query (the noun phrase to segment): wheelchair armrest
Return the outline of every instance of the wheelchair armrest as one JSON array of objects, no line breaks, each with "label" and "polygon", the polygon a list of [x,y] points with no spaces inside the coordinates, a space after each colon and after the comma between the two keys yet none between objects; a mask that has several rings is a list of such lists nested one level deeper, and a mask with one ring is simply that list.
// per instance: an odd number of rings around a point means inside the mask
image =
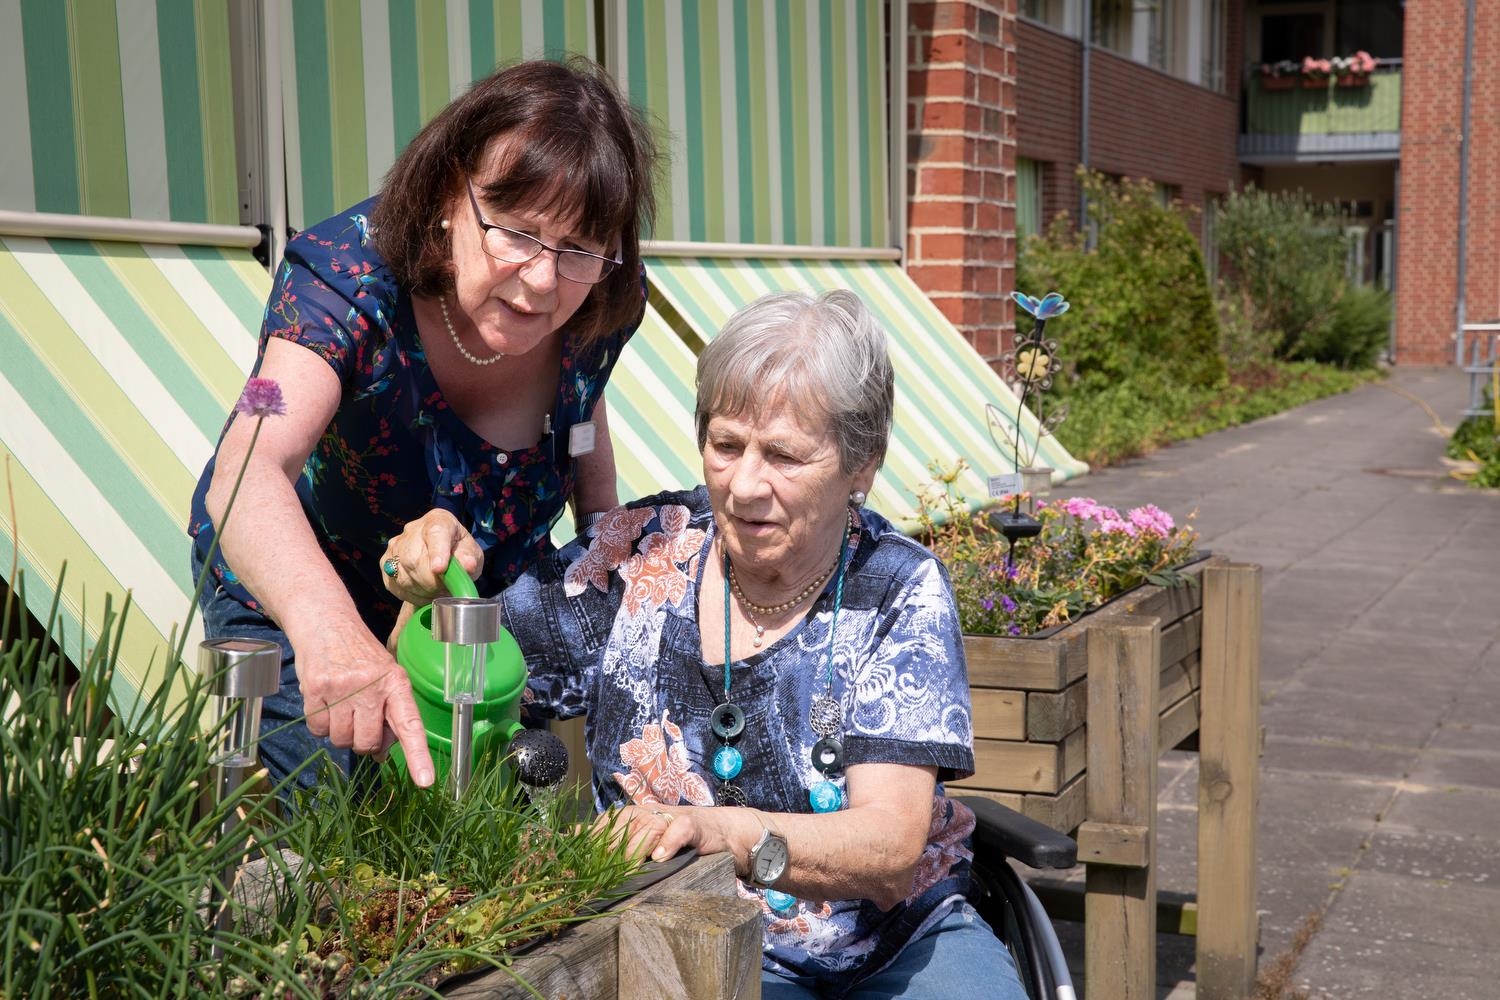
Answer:
[{"label": "wheelchair armrest", "polygon": [[981,796],[954,796],[956,800],[968,806],[976,815],[976,827],[973,837],[975,853],[997,851],[1030,867],[1041,869],[1064,869],[1073,867],[1077,862],[1077,845],[1073,839],[992,800]]}]

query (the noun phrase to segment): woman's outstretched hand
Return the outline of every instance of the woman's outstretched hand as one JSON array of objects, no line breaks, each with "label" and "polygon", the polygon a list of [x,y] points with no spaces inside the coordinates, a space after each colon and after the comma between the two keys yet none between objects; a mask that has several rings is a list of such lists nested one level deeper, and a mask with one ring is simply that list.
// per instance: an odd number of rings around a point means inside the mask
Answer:
[{"label": "woman's outstretched hand", "polygon": [[471,579],[476,579],[483,565],[483,550],[452,513],[441,509],[435,509],[405,525],[401,533],[390,540],[381,559],[382,577],[388,591],[403,602],[419,606],[430,603],[433,598],[448,594],[442,578],[451,558],[457,558]]},{"label": "woman's outstretched hand", "polygon": [[359,621],[345,624],[331,623],[315,638],[297,643],[296,667],[309,731],[315,736],[328,737],[335,746],[366,755],[382,756],[399,740],[405,755],[407,768],[415,784],[425,787],[432,784],[435,774],[424,728],[406,672]]}]

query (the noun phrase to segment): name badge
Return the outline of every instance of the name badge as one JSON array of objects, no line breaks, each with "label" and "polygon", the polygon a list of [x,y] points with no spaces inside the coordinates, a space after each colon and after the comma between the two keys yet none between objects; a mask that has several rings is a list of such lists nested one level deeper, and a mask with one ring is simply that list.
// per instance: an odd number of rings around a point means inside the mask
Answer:
[{"label": "name badge", "polygon": [[593,422],[585,422],[572,425],[570,429],[568,451],[569,455],[575,457],[588,454],[595,450],[596,438],[596,430]]}]

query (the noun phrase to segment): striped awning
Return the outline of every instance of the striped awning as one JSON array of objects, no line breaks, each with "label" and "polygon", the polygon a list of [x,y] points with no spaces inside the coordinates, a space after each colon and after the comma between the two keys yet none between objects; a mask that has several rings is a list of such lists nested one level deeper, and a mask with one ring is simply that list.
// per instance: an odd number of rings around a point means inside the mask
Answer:
[{"label": "striped awning", "polygon": [[229,4],[181,0],[52,0],[40,3],[0,0],[0,195],[0,209],[229,225],[239,222],[235,162],[236,143],[230,68]]},{"label": "striped awning", "polygon": [[[655,257],[648,261],[648,273],[654,288],[702,339],[710,339],[734,311],[766,293],[787,290],[824,291],[837,288],[853,289],[871,308],[890,337],[897,393],[895,424],[887,458],[871,496],[871,505],[908,528],[916,515],[916,491],[931,480],[931,462],[950,467],[960,458],[970,466],[955,486],[973,504],[988,498],[986,476],[1015,471],[1012,451],[997,444],[987,427],[986,404],[991,403],[1012,420],[1018,409],[1015,396],[895,262],[867,260],[680,258]],[[1037,448],[1037,464],[1055,469],[1054,478],[1071,478],[1087,471],[1087,465],[1071,457],[1053,437],[1043,435]],[[1027,410],[1021,418],[1021,437],[1027,449],[1038,442],[1036,420]]]},{"label": "striped awning", "polygon": [[192,491],[251,364],[269,276],[246,252],[213,248],[0,236],[0,475],[7,475],[16,505],[0,504],[0,575],[11,580],[13,564],[25,572],[27,604],[37,618],[45,618],[65,563],[61,608],[71,655],[79,654],[78,635],[97,635],[106,593],[116,602],[131,594],[114,694],[117,708],[128,710],[154,668],[164,663],[165,639],[187,616],[192,592],[185,527]]},{"label": "striped awning", "polygon": [[298,2],[281,4],[283,45],[281,60],[289,220],[293,228],[302,229],[375,193],[398,153],[431,117],[498,65],[523,58],[562,58],[570,53],[594,55],[596,31],[593,0],[454,0],[414,3],[410,0],[365,0],[361,3]]}]

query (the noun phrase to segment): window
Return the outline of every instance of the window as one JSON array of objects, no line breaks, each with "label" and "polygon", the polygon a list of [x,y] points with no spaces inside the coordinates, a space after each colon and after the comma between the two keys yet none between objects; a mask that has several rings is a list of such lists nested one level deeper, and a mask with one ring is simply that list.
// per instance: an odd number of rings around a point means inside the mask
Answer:
[{"label": "window", "polygon": [[1208,0],[1205,13],[1202,66],[1202,86],[1221,93],[1225,90],[1225,23],[1226,19],[1225,0]]},{"label": "window", "polygon": [[1144,10],[1147,51],[1145,62],[1154,68],[1164,71],[1173,71],[1173,27],[1174,13],[1172,0],[1151,0]]},{"label": "window", "polygon": [[1042,199],[1044,163],[1024,158],[1017,158],[1016,214],[1016,234],[1019,239],[1042,232]]},{"label": "window", "polygon": [[1300,62],[1305,56],[1321,56],[1325,54],[1324,24],[1325,19],[1322,13],[1291,13],[1261,16],[1261,63],[1272,63],[1285,60]]},{"label": "window", "polygon": [[1090,39],[1093,44],[1115,51],[1122,51],[1126,43],[1126,37],[1130,12],[1127,8],[1128,0],[1090,0]]},{"label": "window", "polygon": [[1056,30],[1076,35],[1078,31],[1076,23],[1069,23],[1076,20],[1077,9],[1076,0],[1019,0],[1018,13],[1021,17],[1041,23]]}]

